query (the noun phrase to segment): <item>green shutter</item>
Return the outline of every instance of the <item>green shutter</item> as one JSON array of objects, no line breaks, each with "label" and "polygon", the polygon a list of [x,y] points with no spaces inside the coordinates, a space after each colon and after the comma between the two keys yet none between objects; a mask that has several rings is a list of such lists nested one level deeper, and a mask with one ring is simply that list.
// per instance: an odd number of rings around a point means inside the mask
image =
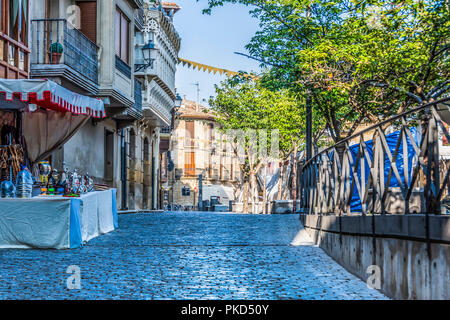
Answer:
[{"label": "green shutter", "polygon": [[19,0],[10,0],[12,5],[10,14],[11,22],[12,22],[11,27],[13,27],[13,29],[15,25],[18,17],[19,11]]},{"label": "green shutter", "polygon": [[28,1],[26,0],[21,0],[22,2],[23,14],[24,12],[23,20],[24,18],[27,23],[28,20],[27,18],[28,12],[27,13],[28,8]]}]

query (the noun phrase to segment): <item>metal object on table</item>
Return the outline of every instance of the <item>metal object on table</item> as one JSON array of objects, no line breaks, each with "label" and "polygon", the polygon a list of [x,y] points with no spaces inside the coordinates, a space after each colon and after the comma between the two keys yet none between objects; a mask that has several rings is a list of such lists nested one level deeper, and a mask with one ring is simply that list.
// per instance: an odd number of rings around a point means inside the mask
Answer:
[{"label": "metal object on table", "polygon": [[54,178],[52,173],[50,173],[47,178],[48,180],[47,188],[48,190],[48,194],[51,195],[55,195],[56,181]]},{"label": "metal object on table", "polygon": [[18,198],[30,198],[32,197],[33,185],[33,180],[31,172],[25,167],[23,167],[21,171],[18,173],[16,181],[16,194]]},{"label": "metal object on table", "polygon": [[87,182],[85,176],[82,176],[81,179],[78,193],[80,194],[84,194],[88,192],[87,189]]},{"label": "metal object on table", "polygon": [[51,171],[51,167],[48,161],[42,161],[38,163],[40,178],[41,189],[43,195],[46,194],[48,182],[48,177]]},{"label": "metal object on table", "polygon": [[74,169],[72,176],[72,193],[75,194],[79,194],[80,192],[80,188],[81,182],[80,180],[76,169]]},{"label": "metal object on table", "polygon": [[3,198],[14,198],[15,194],[15,188],[14,184],[10,181],[8,180],[4,180],[0,185],[0,196]]},{"label": "metal object on table", "polygon": [[88,171],[85,176],[86,185],[87,189],[87,192],[91,192],[94,191],[94,182],[92,178],[90,177]]}]

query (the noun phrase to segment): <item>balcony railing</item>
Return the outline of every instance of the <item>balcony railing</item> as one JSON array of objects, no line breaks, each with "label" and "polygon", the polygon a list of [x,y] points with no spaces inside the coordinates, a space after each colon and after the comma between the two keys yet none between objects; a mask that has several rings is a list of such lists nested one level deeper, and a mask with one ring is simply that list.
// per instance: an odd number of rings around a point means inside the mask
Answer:
[{"label": "balcony railing", "polygon": [[[98,48],[95,43],[85,36],[82,32],[68,24],[67,19],[37,19],[32,21],[32,46],[31,65],[66,65],[96,84],[98,83]],[[62,53],[59,52],[62,47]]]},{"label": "balcony railing", "polygon": [[135,14],[135,22],[138,27],[140,30],[143,29],[144,25],[144,10],[141,6],[140,8],[136,9]]},{"label": "balcony railing", "polygon": [[173,131],[172,130],[170,126],[162,126],[160,129],[160,133],[165,134],[169,134]]}]

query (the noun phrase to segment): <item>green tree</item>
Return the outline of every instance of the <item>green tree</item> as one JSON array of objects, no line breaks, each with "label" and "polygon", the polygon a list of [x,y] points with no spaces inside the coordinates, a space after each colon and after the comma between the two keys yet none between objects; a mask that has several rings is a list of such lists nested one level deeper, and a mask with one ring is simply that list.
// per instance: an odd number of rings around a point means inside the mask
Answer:
[{"label": "green tree", "polygon": [[[297,151],[299,147],[304,141],[305,111],[299,97],[286,89],[272,90],[262,86],[260,81],[254,81],[239,77],[235,77],[226,80],[216,87],[216,97],[209,102],[215,113],[217,121],[221,124],[222,130],[226,133],[233,129],[235,133],[240,131],[243,136],[239,137],[232,135],[234,146],[234,152],[239,154],[238,149],[242,148],[241,170],[244,174],[243,190],[244,194],[244,211],[248,212],[248,201],[249,197],[254,202],[258,202],[258,197],[256,181],[256,175],[267,162],[272,153],[268,150],[274,143],[280,152],[279,157],[285,159],[291,154]],[[271,134],[276,132],[279,138]]]},{"label": "green tree", "polygon": [[314,0],[208,0],[208,7],[204,13],[210,13],[213,8],[229,3],[239,3],[251,7],[250,14],[259,19],[260,29],[246,47],[252,57],[271,70],[262,82],[270,88],[288,88],[305,96],[312,96],[314,111],[323,119],[329,136],[336,142],[352,134],[363,121],[376,122],[395,113],[402,112],[413,105],[435,100],[448,93],[449,87],[448,43],[450,26],[449,5],[446,0],[428,1],[407,0],[397,1],[352,0],[336,1]]}]

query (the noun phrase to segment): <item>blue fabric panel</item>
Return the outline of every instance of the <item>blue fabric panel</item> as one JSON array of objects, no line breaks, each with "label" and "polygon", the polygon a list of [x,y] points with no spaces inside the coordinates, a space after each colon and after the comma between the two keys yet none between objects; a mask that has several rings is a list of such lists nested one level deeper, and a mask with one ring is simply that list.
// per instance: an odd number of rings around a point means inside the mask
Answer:
[{"label": "blue fabric panel", "polygon": [[81,205],[81,199],[76,198],[72,198],[74,199],[71,199],[70,210],[70,248],[77,248],[82,247],[82,242],[81,221],[81,215],[80,211]]},{"label": "blue fabric panel", "polygon": [[117,229],[118,227],[118,217],[117,206],[116,193],[116,189],[112,189],[112,208],[113,218],[114,228]]},{"label": "blue fabric panel", "polygon": [[[405,148],[402,141],[399,148],[399,152],[397,157],[396,164],[402,184],[405,183],[403,160],[403,148]],[[412,175],[412,163],[415,153],[410,140],[408,136],[406,136],[406,144],[408,160],[408,170],[409,182]],[[355,186],[352,194],[351,207],[351,212],[362,212],[362,207],[361,202],[356,185]],[[393,157],[397,142],[400,135],[400,131],[397,131],[390,134],[386,135],[386,140],[390,151]],[[386,183],[391,164],[387,155],[385,156],[384,178]],[[353,163],[356,163],[356,158],[358,154],[359,144],[356,144],[349,147],[353,158]],[[369,157],[373,162],[373,145],[372,140],[365,142],[366,144]],[[363,184],[367,184],[368,179],[370,172],[370,168],[366,159],[364,159],[365,165],[365,178]],[[389,187],[400,187],[400,184],[394,174],[393,172],[392,174]],[[409,129],[416,144],[419,145],[419,136],[417,130],[414,128]],[[357,176],[360,183],[361,183],[361,158],[357,170]],[[350,171],[350,182],[353,178],[352,174]]]}]

